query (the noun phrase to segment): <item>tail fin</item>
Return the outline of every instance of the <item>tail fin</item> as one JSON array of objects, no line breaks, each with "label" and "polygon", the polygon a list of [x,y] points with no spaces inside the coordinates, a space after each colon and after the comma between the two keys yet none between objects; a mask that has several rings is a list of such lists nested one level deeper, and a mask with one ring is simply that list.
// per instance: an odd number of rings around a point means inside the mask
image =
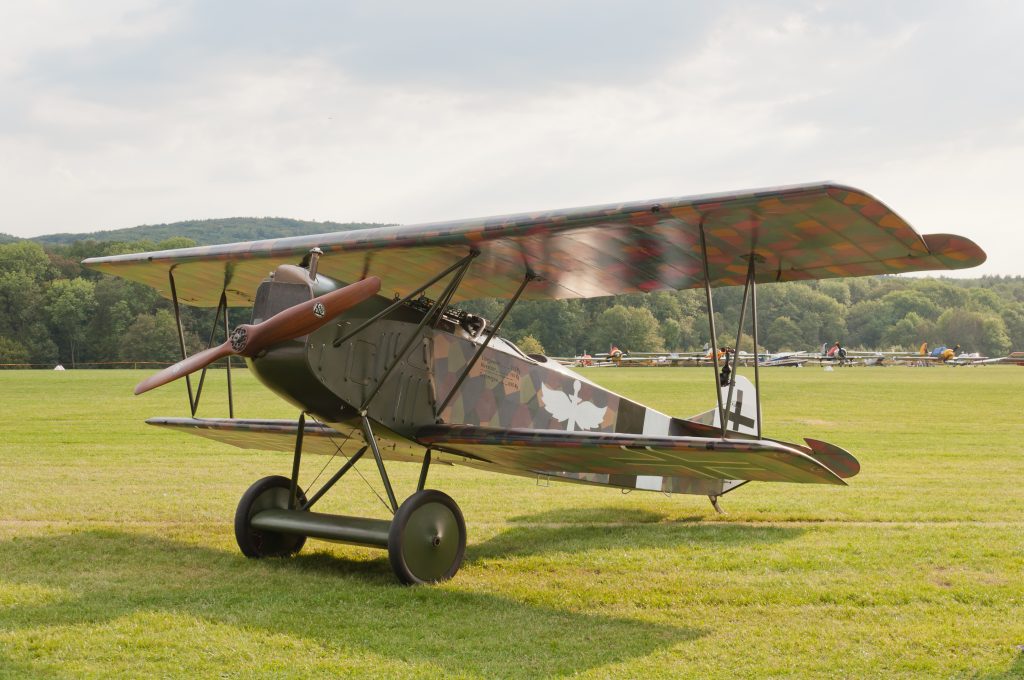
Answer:
[{"label": "tail fin", "polygon": [[923,342],[921,346],[920,345],[919,354],[920,356],[924,356],[927,354],[928,344],[927,342]]},{"label": "tail fin", "polygon": [[[729,393],[729,386],[720,387],[722,398],[722,402],[728,413],[728,431],[752,435],[757,435],[758,429],[757,397],[755,387],[745,376],[736,376],[733,392],[732,404],[726,404]],[[717,405],[710,410],[687,419],[706,425],[721,427],[721,418]]]}]

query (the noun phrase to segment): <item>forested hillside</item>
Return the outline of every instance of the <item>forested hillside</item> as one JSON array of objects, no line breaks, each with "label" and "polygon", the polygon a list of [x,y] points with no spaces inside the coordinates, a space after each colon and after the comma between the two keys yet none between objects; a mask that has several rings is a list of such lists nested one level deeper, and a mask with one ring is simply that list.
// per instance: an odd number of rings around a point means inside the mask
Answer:
[{"label": "forested hillside", "polygon": [[[166,224],[146,225],[125,229],[101,231],[85,234],[58,233],[36,237],[29,239],[42,244],[67,245],[80,241],[144,241],[159,242],[175,238],[187,238],[199,245],[205,245],[343,231],[381,225],[364,223],[346,223],[307,221],[282,218],[258,218],[237,217],[231,218],[185,221]],[[0,240],[6,235],[0,234]]]},{"label": "forested hillside", "polygon": [[[190,222],[163,240],[161,227],[146,227],[65,243],[48,242],[49,237],[0,243],[0,364],[72,365],[118,361],[174,361],[180,354],[171,304],[146,287],[84,269],[78,263],[86,257],[222,242],[364,226],[284,221],[303,231],[267,230],[264,221],[231,219],[228,231],[218,231],[219,220]],[[873,277],[759,286],[760,342],[766,350],[812,350],[838,340],[851,349],[915,350],[921,342],[951,345],[993,356],[1024,348],[1024,277],[989,277],[974,279]],[[582,300],[521,302],[506,321],[502,334],[532,350],[560,356],[607,351],[612,342],[629,351],[700,349],[709,339],[702,289]],[[715,290],[716,320],[721,344],[734,345],[741,287]],[[213,311],[182,307],[190,350],[204,346],[213,325]],[[500,311],[501,301],[481,300],[462,305],[493,320]],[[232,324],[248,321],[248,310],[232,310]],[[106,235],[121,233],[132,240],[110,240]]]}]

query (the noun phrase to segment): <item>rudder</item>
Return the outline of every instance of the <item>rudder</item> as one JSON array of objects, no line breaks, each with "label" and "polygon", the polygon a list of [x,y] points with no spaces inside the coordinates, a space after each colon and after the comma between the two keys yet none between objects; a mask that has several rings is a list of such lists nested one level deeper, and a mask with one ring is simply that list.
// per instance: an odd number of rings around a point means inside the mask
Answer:
[{"label": "rudder", "polygon": [[[728,385],[720,387],[722,398],[722,402],[729,414],[728,421],[728,431],[757,436],[758,432],[758,414],[756,389],[749,379],[743,376],[736,376],[733,392],[732,404],[726,404],[730,389]],[[719,409],[715,406],[710,410],[686,419],[695,422],[720,428],[721,422]]]}]

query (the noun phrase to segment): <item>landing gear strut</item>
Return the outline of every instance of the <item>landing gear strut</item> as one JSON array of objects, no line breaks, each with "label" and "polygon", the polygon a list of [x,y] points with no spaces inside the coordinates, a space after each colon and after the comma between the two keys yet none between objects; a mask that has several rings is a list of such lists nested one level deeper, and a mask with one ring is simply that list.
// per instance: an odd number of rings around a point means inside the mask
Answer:
[{"label": "landing gear strut", "polygon": [[[466,543],[466,525],[460,509],[452,498],[440,491],[422,488],[430,462],[430,451],[426,453],[417,491],[398,506],[392,520],[355,517],[313,512],[309,509],[353,464],[365,450],[359,452],[309,500],[297,484],[304,419],[300,417],[292,479],[276,475],[256,481],[243,495],[235,515],[235,535],[242,553],[251,558],[293,555],[301,549],[307,537],[352,544],[387,549],[391,566],[398,580],[409,585],[432,583],[448,580],[458,572],[464,558]],[[368,427],[368,447],[373,449],[390,500],[394,499],[393,490]]]}]

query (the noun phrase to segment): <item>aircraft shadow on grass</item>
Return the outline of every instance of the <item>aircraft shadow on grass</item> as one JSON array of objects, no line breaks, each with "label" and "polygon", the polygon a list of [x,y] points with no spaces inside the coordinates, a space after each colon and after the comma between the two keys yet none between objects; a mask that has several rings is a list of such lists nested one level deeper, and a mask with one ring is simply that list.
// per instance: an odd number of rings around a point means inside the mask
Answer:
[{"label": "aircraft shadow on grass", "polygon": [[[322,552],[285,560],[265,560],[258,566],[230,553],[151,536],[108,530],[95,530],[64,534],[18,538],[0,542],[0,573],[7,584],[68,589],[68,584],[88,583],[78,595],[0,609],[0,630],[16,631],[52,626],[90,626],[137,614],[171,612],[210,622],[307,639],[334,649],[341,644],[405,662],[429,663],[445,674],[524,675],[546,676],[570,674],[643,656],[706,635],[707,629],[682,625],[664,625],[621,617],[568,611],[489,594],[425,587],[412,590],[395,584],[386,559],[344,560]],[[0,646],[0,666],[41,678],[44,670],[13,657]],[[545,534],[543,529],[528,529],[543,548],[554,546],[560,534]],[[473,551],[483,555],[510,552],[502,544],[486,545]],[[600,547],[605,541],[588,533],[581,541]]]},{"label": "aircraft shadow on grass", "polygon": [[513,517],[509,520],[514,526],[490,539],[467,548],[467,560],[519,556],[552,552],[662,548],[691,545],[704,549],[767,544],[793,539],[805,530],[797,527],[764,527],[727,523],[699,524],[705,517],[699,515],[666,521],[667,515],[643,509],[609,507],[605,508],[569,508]]}]

